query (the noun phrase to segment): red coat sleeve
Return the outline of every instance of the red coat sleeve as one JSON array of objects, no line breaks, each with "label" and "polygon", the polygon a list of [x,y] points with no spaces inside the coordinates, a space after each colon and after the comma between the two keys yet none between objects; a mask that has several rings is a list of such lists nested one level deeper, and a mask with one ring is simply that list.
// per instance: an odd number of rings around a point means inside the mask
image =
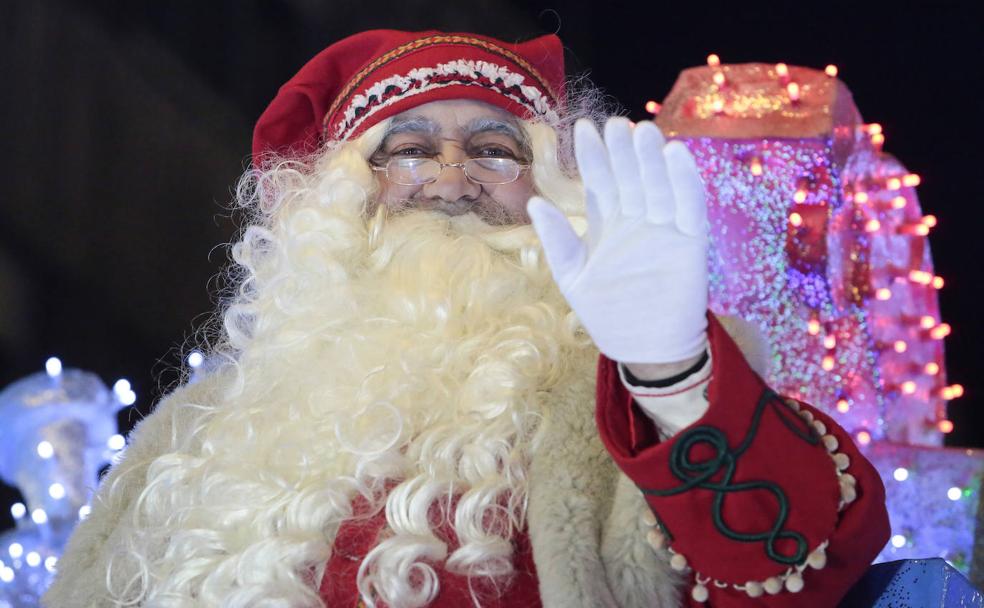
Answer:
[{"label": "red coat sleeve", "polygon": [[617,464],[642,490],[654,515],[654,532],[649,536],[658,544],[664,541],[672,556],[671,566],[691,573],[690,601],[693,605],[794,607],[835,606],[862,574],[889,538],[889,527],[882,482],[871,464],[862,456],[846,432],[829,417],[811,406],[775,395],[749,365],[715,317],[710,314],[708,334],[712,359],[712,378],[708,387],[709,409],[703,417],[661,444],[650,420],[638,410],[619,378],[616,363],[604,357],[600,360],[596,416],[601,438]]}]

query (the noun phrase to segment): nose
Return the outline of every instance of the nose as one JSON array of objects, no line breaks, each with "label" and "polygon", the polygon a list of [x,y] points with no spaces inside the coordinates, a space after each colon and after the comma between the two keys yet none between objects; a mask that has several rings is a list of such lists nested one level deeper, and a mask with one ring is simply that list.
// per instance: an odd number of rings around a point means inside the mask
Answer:
[{"label": "nose", "polygon": [[[426,198],[439,199],[450,202],[464,202],[476,200],[481,192],[481,186],[473,182],[466,177],[463,168],[459,166],[445,166],[435,181],[424,185],[422,193]],[[463,163],[467,158],[461,150],[456,148],[446,147],[437,158],[442,162],[449,163]]]}]

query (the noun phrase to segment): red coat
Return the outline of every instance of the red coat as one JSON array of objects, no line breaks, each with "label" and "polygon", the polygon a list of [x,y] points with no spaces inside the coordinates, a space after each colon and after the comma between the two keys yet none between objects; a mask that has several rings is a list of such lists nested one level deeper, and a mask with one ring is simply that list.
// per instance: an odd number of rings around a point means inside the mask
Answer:
[{"label": "red coat", "polygon": [[[889,528],[881,480],[844,431],[825,415],[807,405],[781,399],[753,372],[734,343],[712,315],[708,330],[713,368],[708,391],[709,409],[700,420],[661,443],[652,422],[638,410],[619,378],[616,363],[604,357],[599,361],[596,417],[601,438],[618,466],[643,491],[678,565],[685,559],[691,582],[684,600],[697,607],[691,591],[698,580],[709,597],[705,606],[834,606],[861,576],[888,538]],[[441,590],[432,607],[470,606],[475,592],[484,606],[539,607],[535,566],[526,533],[515,539],[516,577],[501,596],[437,567]],[[371,520],[341,526],[320,590],[327,606],[360,606],[355,583],[358,566],[386,523],[381,513]],[[775,595],[765,591],[753,599],[744,588],[749,580],[761,584],[773,578],[765,588],[781,587]],[[457,546],[453,531],[447,524],[438,527],[452,549]],[[825,565],[816,550],[825,546]],[[804,564],[809,559],[819,570]],[[748,585],[753,595],[760,590]]]}]

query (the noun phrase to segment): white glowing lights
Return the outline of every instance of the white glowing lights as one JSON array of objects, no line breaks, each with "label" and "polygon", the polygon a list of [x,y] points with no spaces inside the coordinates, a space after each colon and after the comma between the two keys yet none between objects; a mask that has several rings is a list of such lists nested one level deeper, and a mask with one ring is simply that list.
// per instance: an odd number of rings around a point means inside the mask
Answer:
[{"label": "white glowing lights", "polygon": [[24,547],[19,543],[15,542],[8,545],[8,553],[12,559],[18,559],[22,557],[24,552]]},{"label": "white glowing lights", "polygon": [[891,542],[892,546],[896,548],[901,548],[905,546],[907,542],[906,536],[900,534],[892,535]]},{"label": "white glowing lights", "polygon": [[720,66],[721,61],[718,55],[713,53],[708,55],[706,60],[708,66],[712,67],[716,67]]},{"label": "white glowing lights", "polygon": [[26,507],[23,503],[17,502],[11,506],[10,510],[12,517],[16,520],[20,520],[25,516],[27,511]]},{"label": "white glowing lights", "polygon": [[51,484],[48,489],[48,495],[55,500],[59,500],[65,497],[66,493],[65,487],[60,483],[55,482]]},{"label": "white glowing lights", "polygon": [[40,565],[42,560],[40,555],[37,551],[32,551],[27,554],[25,559],[29,567],[36,567]]},{"label": "white glowing lights", "polygon": [[0,579],[5,583],[9,583],[13,581],[15,577],[15,574],[12,568],[4,567],[0,569]]},{"label": "white glowing lights", "polygon": [[952,487],[947,490],[947,497],[952,501],[957,501],[961,498],[963,493],[960,487]]},{"label": "white glowing lights", "polygon": [[44,559],[44,564],[45,568],[50,572],[55,572],[58,559],[56,556],[50,556]]},{"label": "white glowing lights", "polygon": [[91,507],[88,505],[84,505],[79,508],[78,515],[79,519],[82,520],[86,518],[91,512]]},{"label": "white glowing lights", "polygon": [[31,512],[31,518],[34,523],[38,525],[42,525],[48,522],[48,518],[47,514],[44,509],[38,508]]},{"label": "white glowing lights", "polygon": [[132,388],[131,383],[125,379],[118,379],[113,386],[113,391],[120,403],[127,406],[132,405],[136,400],[136,395]]},{"label": "white glowing lights", "polygon": [[61,360],[56,357],[49,357],[45,363],[45,370],[49,377],[55,378],[61,375],[63,369]]},{"label": "white glowing lights", "polygon": [[907,480],[909,476],[909,470],[903,467],[898,467],[893,472],[893,476],[895,480],[901,482]]},{"label": "white glowing lights", "polygon": [[[661,104],[653,100],[648,100],[645,105],[645,109],[648,113],[656,115],[660,112],[661,108]],[[189,357],[188,362],[192,367],[198,367],[192,363],[192,357],[197,353],[193,352]]]},{"label": "white glowing lights", "polygon": [[838,75],[838,68],[832,64],[828,64],[824,70],[825,74],[829,77],[834,78]]},{"label": "white glowing lights", "polygon": [[[199,350],[193,350],[188,355],[188,363],[192,368],[197,369],[202,366],[202,363],[205,363],[205,356]],[[647,102],[646,106],[646,110],[649,110],[649,105]],[[659,112],[658,107],[653,113]],[[655,101],[650,103],[656,103]]]},{"label": "white glowing lights", "polygon": [[38,455],[43,459],[47,459],[51,458],[54,454],[54,450],[53,446],[49,441],[43,440],[37,444],[36,449]]},{"label": "white glowing lights", "polygon": [[107,447],[112,450],[117,451],[121,450],[125,447],[126,443],[125,439],[121,434],[116,434],[107,439]]}]

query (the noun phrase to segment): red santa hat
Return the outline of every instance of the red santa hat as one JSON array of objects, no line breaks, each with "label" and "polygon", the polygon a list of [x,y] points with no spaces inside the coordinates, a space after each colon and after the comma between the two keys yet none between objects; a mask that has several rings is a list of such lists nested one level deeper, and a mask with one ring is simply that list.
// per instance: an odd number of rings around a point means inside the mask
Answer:
[{"label": "red santa hat", "polygon": [[552,122],[563,97],[564,69],[562,44],[555,35],[546,35],[523,43],[511,44],[487,37],[464,33],[410,32],[391,30],[372,30],[348,37],[328,47],[313,58],[282,87],[259,119],[254,130],[253,149],[254,159],[267,152],[298,155],[310,153],[325,141],[340,141],[356,137],[372,126],[394,115],[431,101],[453,99],[470,99],[482,101],[504,109],[522,118],[538,118]]}]

